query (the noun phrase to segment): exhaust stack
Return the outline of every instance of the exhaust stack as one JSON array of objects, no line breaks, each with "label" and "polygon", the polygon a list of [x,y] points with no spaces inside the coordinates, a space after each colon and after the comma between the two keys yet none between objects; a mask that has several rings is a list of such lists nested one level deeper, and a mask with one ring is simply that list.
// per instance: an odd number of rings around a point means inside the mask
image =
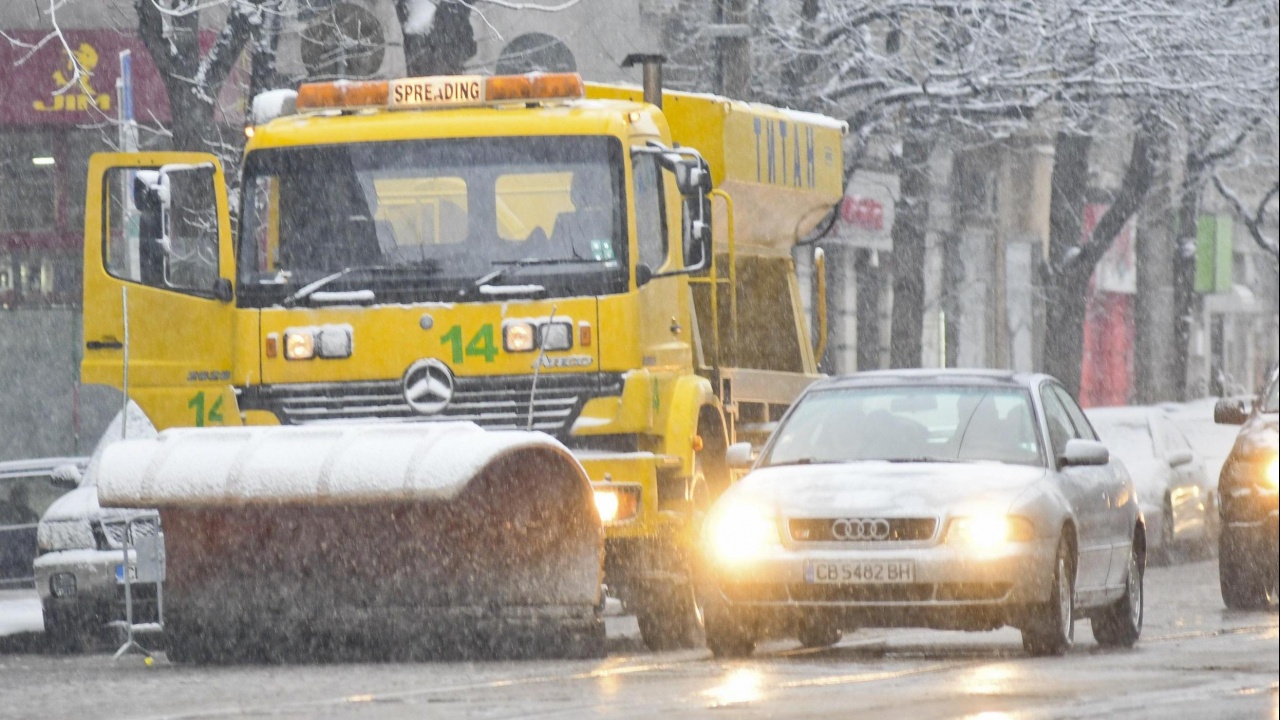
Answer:
[{"label": "exhaust stack", "polygon": [[621,66],[626,69],[638,64],[642,66],[642,77],[643,97],[646,102],[662,108],[662,65],[667,58],[661,54],[651,54],[638,53],[626,55]]}]

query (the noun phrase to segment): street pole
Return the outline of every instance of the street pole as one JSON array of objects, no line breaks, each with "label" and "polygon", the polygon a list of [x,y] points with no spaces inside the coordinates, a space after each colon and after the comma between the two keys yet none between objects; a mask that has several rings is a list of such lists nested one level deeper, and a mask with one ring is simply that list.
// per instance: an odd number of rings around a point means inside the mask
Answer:
[{"label": "street pole", "polygon": [[720,23],[712,27],[712,34],[717,40],[720,86],[719,93],[734,99],[750,99],[751,63],[749,9],[749,0],[720,0]]}]

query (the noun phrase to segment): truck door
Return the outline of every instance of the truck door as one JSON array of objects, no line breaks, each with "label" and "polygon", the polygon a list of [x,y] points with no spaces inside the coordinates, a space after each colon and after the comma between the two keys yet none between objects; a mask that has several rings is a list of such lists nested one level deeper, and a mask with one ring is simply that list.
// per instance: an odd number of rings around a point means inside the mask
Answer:
[{"label": "truck door", "polygon": [[[652,156],[636,154],[632,158],[632,193],[638,252],[638,265],[644,265],[652,274],[679,268],[681,263],[679,197]],[[691,357],[692,330],[689,319],[687,279],[679,275],[667,275],[654,278],[639,289],[643,309],[640,337],[646,367],[661,377],[668,377],[678,370],[688,367]]]},{"label": "truck door", "polygon": [[90,159],[85,219],[83,382],[123,387],[127,349],[129,394],[158,427],[240,424],[231,387],[234,259],[223,170],[216,156],[199,153],[96,154]]}]

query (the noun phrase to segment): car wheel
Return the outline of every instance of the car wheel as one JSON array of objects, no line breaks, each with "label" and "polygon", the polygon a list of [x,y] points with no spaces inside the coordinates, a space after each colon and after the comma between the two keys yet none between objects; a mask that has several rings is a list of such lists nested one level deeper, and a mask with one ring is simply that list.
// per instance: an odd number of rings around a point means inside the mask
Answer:
[{"label": "car wheel", "polygon": [[1023,650],[1034,656],[1062,655],[1072,646],[1074,638],[1074,588],[1076,561],[1070,541],[1064,536],[1059,543],[1055,559],[1050,598],[1045,603],[1033,606],[1022,630]]},{"label": "car wheel", "polygon": [[843,635],[841,628],[832,621],[827,619],[812,617],[808,617],[801,619],[797,632],[798,639],[804,648],[823,648],[835,645],[842,639]]},{"label": "car wheel", "polygon": [[51,603],[45,602],[42,607],[45,642],[53,652],[59,653],[72,654],[84,652],[88,646],[85,627],[83,623],[70,614],[62,612],[56,608]]},{"label": "car wheel", "polygon": [[757,638],[757,631],[752,622],[740,612],[719,603],[708,605],[705,610],[705,634],[706,644],[716,658],[742,658],[750,656],[754,651]]},{"label": "car wheel", "polygon": [[1135,543],[1130,552],[1127,572],[1125,593],[1120,599],[1093,617],[1092,626],[1093,634],[1099,645],[1110,647],[1132,647],[1137,641],[1141,633],[1144,616],[1144,589],[1145,559],[1140,545]]},{"label": "car wheel", "polygon": [[1257,553],[1258,557],[1253,557],[1251,551],[1259,549],[1260,544],[1251,542],[1246,530],[1229,527],[1223,527],[1220,535],[1219,556],[1220,587],[1223,600],[1228,608],[1234,610],[1264,610],[1275,603],[1277,594],[1276,585],[1277,574],[1274,557],[1270,562],[1263,562],[1261,553]]},{"label": "car wheel", "polygon": [[646,646],[654,652],[695,647],[699,644],[702,630],[702,612],[694,595],[692,584],[687,582],[651,586],[640,593],[636,616],[642,638]]},{"label": "car wheel", "polygon": [[1175,537],[1173,512],[1170,498],[1166,495],[1161,512],[1161,523],[1159,535],[1159,544],[1150,552],[1150,559],[1153,565],[1160,566],[1169,566],[1175,562]]}]

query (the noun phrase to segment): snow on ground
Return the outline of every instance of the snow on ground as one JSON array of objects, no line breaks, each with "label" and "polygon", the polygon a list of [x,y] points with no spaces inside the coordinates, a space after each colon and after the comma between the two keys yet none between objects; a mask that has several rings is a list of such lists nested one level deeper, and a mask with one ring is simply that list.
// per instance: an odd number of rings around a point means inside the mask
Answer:
[{"label": "snow on ground", "polygon": [[29,590],[10,590],[0,591],[0,636],[31,632],[43,632],[43,624],[41,604],[38,594],[33,588]]}]

